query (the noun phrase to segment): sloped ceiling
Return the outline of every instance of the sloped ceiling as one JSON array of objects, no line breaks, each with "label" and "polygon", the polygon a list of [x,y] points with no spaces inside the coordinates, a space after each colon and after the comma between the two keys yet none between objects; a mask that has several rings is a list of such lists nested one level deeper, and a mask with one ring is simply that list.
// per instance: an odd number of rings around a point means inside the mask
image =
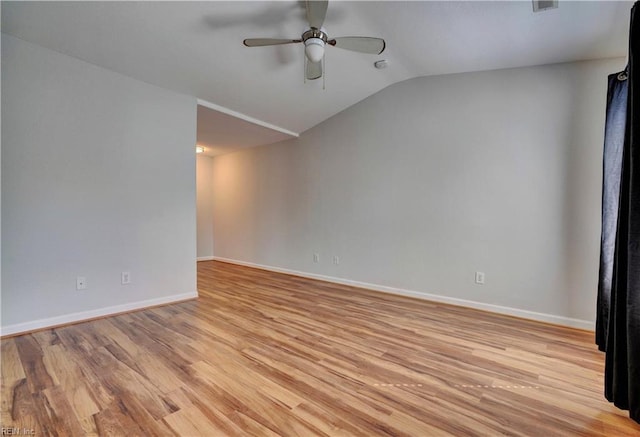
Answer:
[{"label": "sloped ceiling", "polygon": [[[274,47],[248,48],[241,44],[245,37],[298,38],[306,27],[304,1],[223,2],[2,2],[2,32],[6,33],[146,82],[193,96],[293,133],[301,133],[363,99],[394,83],[415,77],[624,56],[628,45],[629,12],[633,2],[565,2],[560,0],[559,8],[534,14],[530,1],[470,2],[330,1],[325,27],[330,37],[358,35],[383,37],[387,43],[387,51],[378,56],[355,53],[329,47],[326,56],[326,83],[303,80],[303,48],[300,44]],[[250,122],[238,122],[235,128],[221,119],[212,122],[230,127],[224,134],[226,144],[216,144],[215,132],[208,130],[212,146],[232,146],[236,137],[239,147],[252,146]],[[373,61],[387,59],[390,66],[383,70],[374,69]],[[267,140],[291,137],[280,132]],[[255,136],[263,139],[259,129]]]}]

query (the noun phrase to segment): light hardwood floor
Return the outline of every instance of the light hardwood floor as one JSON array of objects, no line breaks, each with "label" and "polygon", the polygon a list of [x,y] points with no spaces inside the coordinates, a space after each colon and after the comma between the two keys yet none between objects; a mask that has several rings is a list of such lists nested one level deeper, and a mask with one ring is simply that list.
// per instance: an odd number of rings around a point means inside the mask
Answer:
[{"label": "light hardwood floor", "polygon": [[640,436],[640,427],[602,397],[603,357],[594,346],[592,333],[440,304],[406,298],[216,262],[198,263],[200,299],[2,340],[2,426],[33,430],[35,435],[79,436],[84,435],[142,436],[165,435],[194,436],[344,436],[348,435],[439,436]]}]

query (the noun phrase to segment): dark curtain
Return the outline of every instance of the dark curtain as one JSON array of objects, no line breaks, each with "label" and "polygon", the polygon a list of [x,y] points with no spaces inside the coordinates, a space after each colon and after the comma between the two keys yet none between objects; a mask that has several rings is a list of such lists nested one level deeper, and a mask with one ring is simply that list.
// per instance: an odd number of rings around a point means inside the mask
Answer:
[{"label": "dark curtain", "polygon": [[602,220],[602,224],[597,314],[596,325],[596,341],[601,351],[606,351],[606,343],[613,271],[616,232],[617,226],[622,165],[622,156],[625,132],[628,86],[627,71],[613,74],[608,77],[608,87],[603,160]]},{"label": "dark curtain", "polygon": [[[596,339],[600,348],[605,351],[605,397],[619,408],[628,409],[633,420],[640,422],[640,112],[640,65],[634,65],[640,55],[640,24],[638,20],[638,2],[632,8],[631,13],[626,115],[619,184],[619,191],[614,246],[612,258],[610,292],[607,297],[607,254],[603,235],[603,246],[605,253],[601,254],[601,282],[599,288],[598,319]],[[608,217],[614,212],[604,210],[612,205],[603,205],[603,215]],[[608,163],[615,161],[615,157],[605,157],[605,172]],[[605,144],[605,152],[616,148]],[[604,175],[615,179],[615,171]],[[603,190],[603,199],[606,195],[606,186]],[[612,135],[614,143],[619,137]],[[607,228],[603,222],[603,234]],[[605,180],[605,186],[612,183]]]}]

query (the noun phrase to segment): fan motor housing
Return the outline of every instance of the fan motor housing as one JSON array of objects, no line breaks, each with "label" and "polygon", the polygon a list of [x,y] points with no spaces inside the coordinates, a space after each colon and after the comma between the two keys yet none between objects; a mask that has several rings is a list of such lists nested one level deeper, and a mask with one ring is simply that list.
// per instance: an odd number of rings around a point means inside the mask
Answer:
[{"label": "fan motor housing", "polygon": [[320,39],[325,43],[327,43],[328,39],[328,38],[327,34],[323,31],[319,29],[313,28],[311,28],[303,33],[301,38],[303,42],[310,38],[316,38]]}]

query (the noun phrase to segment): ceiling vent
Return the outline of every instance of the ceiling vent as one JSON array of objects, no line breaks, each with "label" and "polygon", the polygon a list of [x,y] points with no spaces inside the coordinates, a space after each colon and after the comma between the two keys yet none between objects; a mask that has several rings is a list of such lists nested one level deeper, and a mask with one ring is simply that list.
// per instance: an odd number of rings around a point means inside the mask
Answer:
[{"label": "ceiling vent", "polygon": [[558,8],[558,0],[532,0],[533,6],[533,11],[535,12],[539,12],[546,11],[546,10]]}]

